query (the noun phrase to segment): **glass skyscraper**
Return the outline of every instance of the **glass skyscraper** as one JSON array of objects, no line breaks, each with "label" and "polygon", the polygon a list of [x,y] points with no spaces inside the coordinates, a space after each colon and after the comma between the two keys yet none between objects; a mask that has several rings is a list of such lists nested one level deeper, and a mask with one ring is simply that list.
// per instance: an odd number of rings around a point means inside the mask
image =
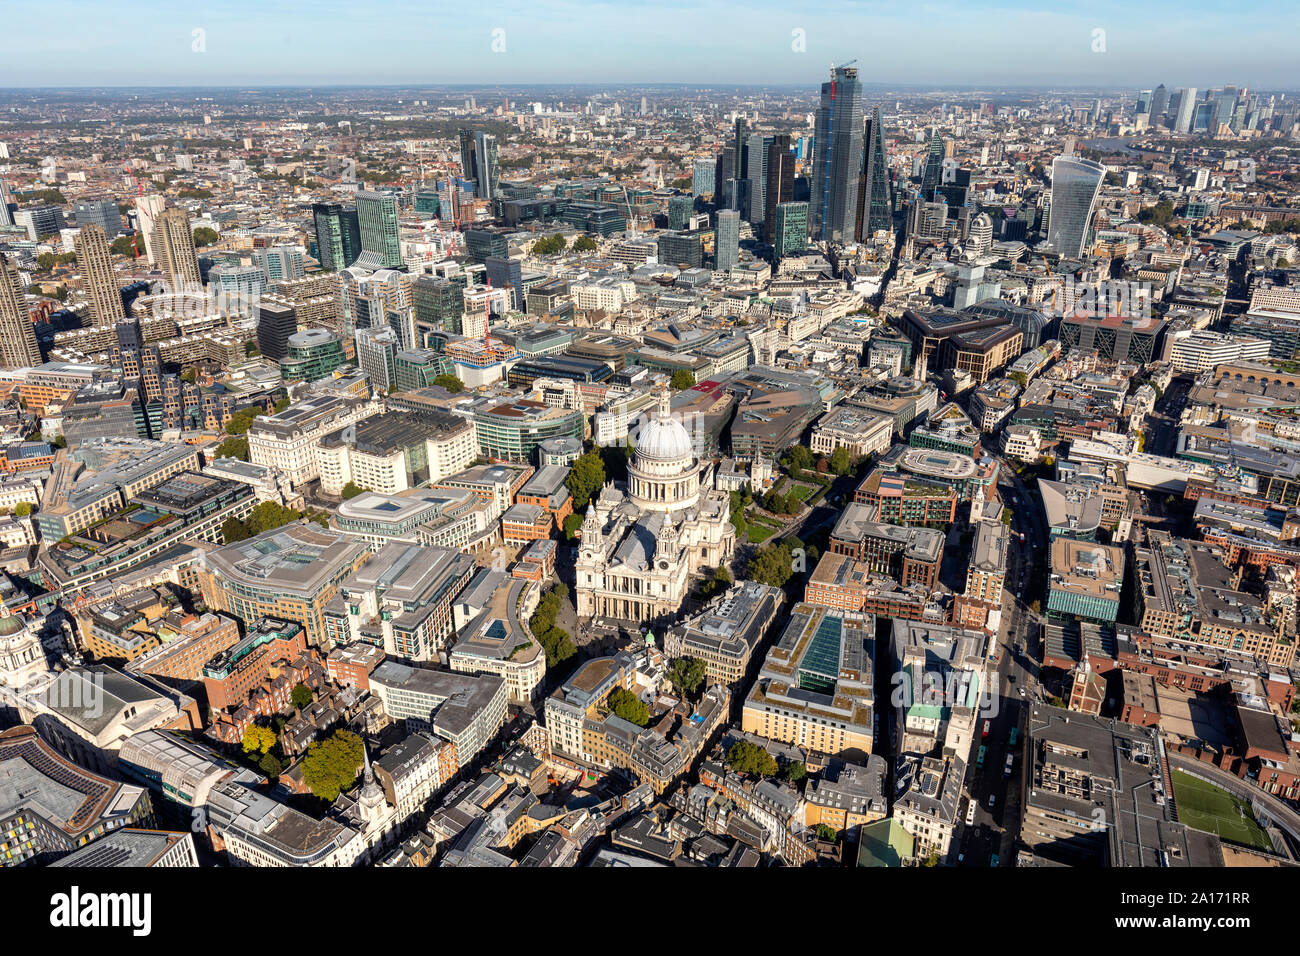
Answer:
[{"label": "glass skyscraper", "polygon": [[715,265],[717,270],[726,270],[735,266],[738,261],[739,228],[740,214],[735,210],[720,210],[717,215],[717,224],[715,246]]},{"label": "glass skyscraper", "polygon": [[891,230],[893,225],[892,214],[892,202],[880,112],[878,106],[866,121],[865,128],[862,174],[859,186],[858,209],[856,223],[858,239],[866,239],[879,230]]},{"label": "glass skyscraper", "polygon": [[1047,235],[1048,244],[1063,257],[1076,258],[1082,254],[1086,243],[1095,203],[1105,176],[1105,168],[1096,162],[1072,156],[1059,156],[1054,159],[1052,167],[1051,212]]},{"label": "glass skyscraper", "polygon": [[815,140],[811,192],[811,236],[818,241],[843,242],[852,240],[856,216],[857,194],[863,144],[862,90],[856,69],[848,67],[833,68],[831,81],[821,85],[821,101],[815,116]]},{"label": "glass skyscraper", "polygon": [[363,190],[357,192],[357,213],[362,251],[357,264],[370,269],[400,269],[404,265],[400,252],[398,216],[396,195],[373,191]]},{"label": "glass skyscraper", "polygon": [[922,200],[927,202],[934,201],[936,191],[942,180],[942,162],[944,158],[944,149],[943,144],[936,133],[932,135],[923,171],[921,194]]},{"label": "glass skyscraper", "polygon": [[692,196],[712,196],[715,191],[716,160],[711,158],[705,159],[695,159],[693,163]]},{"label": "glass skyscraper", "polygon": [[775,208],[772,226],[773,247],[775,261],[787,256],[803,253],[807,246],[809,203],[796,201],[778,203]]},{"label": "glass skyscraper", "polygon": [[361,244],[358,220],[356,210],[347,210],[339,203],[315,203],[312,207],[317,243],[317,254],[323,269],[337,272],[351,265],[360,254]]}]

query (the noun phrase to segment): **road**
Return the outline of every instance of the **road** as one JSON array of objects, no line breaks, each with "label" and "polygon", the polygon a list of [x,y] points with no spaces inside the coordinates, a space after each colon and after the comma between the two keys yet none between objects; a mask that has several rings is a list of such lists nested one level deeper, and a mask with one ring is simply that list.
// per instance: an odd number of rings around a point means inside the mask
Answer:
[{"label": "road", "polygon": [[[967,802],[963,805],[955,841],[958,866],[988,867],[995,852],[1000,866],[1011,865],[1019,832],[1024,728],[1029,702],[1042,694],[1038,681],[1041,656],[1040,636],[1041,621],[1028,604],[1042,596],[1027,593],[1036,580],[1033,570],[1047,561],[1047,526],[1037,497],[1004,462],[999,485],[1002,498],[1011,515],[1011,539],[1005,583],[1002,620],[996,643],[997,662],[993,671],[987,707],[978,719],[967,770]],[[966,811],[972,801],[976,807],[973,823],[966,825]],[[1006,756],[1013,753],[1013,765],[1009,776],[1005,768]],[[1013,749],[1008,744],[1014,727],[1018,739]],[[986,748],[982,767],[978,757],[980,747]],[[987,737],[983,732],[985,720],[989,724]]]}]

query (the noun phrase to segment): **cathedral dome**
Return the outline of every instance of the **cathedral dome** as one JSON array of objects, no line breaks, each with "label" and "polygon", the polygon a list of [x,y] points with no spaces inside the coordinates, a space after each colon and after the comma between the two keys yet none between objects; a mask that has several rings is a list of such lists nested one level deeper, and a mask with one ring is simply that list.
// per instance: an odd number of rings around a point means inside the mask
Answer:
[{"label": "cathedral dome", "polygon": [[686,429],[680,422],[673,418],[655,417],[641,428],[636,437],[635,453],[637,460],[649,460],[659,462],[668,462],[684,460],[692,458],[694,453],[692,441]]}]

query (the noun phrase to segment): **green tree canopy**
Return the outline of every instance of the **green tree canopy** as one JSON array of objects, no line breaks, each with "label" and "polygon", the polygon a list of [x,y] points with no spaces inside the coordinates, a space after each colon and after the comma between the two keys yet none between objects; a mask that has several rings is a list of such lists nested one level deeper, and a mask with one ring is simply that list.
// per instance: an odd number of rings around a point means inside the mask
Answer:
[{"label": "green tree canopy", "polygon": [[606,482],[606,473],[604,463],[598,451],[594,450],[585,453],[576,459],[565,480],[566,486],[572,496],[575,510],[585,509],[593,496],[597,494]]},{"label": "green tree canopy", "polygon": [[311,688],[304,684],[300,683],[293,687],[291,694],[291,703],[296,708],[303,708],[311,704],[314,698],[314,694]]},{"label": "green tree canopy", "polygon": [[616,687],[609,696],[608,705],[615,715],[641,727],[645,727],[649,722],[649,712],[645,704],[630,692],[621,687]]},{"label": "green tree canopy", "polygon": [[464,384],[461,379],[454,375],[449,373],[443,373],[435,377],[433,384],[444,389],[452,394],[463,392],[465,388]]},{"label": "green tree canopy", "polygon": [[364,759],[361,737],[349,731],[339,730],[331,737],[323,741],[312,743],[301,765],[303,778],[314,795],[332,804],[340,793],[354,783]]},{"label": "green tree canopy", "polygon": [[248,441],[246,437],[232,435],[221,442],[214,451],[217,458],[236,458],[242,461],[249,461]]},{"label": "green tree canopy", "polygon": [[838,476],[843,476],[849,474],[852,469],[852,457],[847,448],[840,446],[835,449],[830,458],[830,469]]},{"label": "green tree canopy", "polygon": [[536,241],[532,247],[532,253],[539,256],[552,255],[564,251],[567,247],[567,243],[563,235],[557,233],[543,237]]},{"label": "green tree canopy", "polygon": [[354,481],[348,481],[341,490],[341,497],[345,500],[349,500],[360,494],[367,489],[357,485]]},{"label": "green tree canopy", "polygon": [[694,657],[682,657],[673,661],[668,672],[669,680],[681,696],[693,702],[698,697],[698,693],[706,680],[706,665],[704,661]]},{"label": "green tree canopy", "polygon": [[793,575],[792,561],[790,551],[781,545],[769,544],[759,549],[749,563],[749,578],[759,583],[775,587],[783,587]]},{"label": "green tree canopy", "polygon": [[726,764],[736,772],[752,776],[767,777],[775,776],[780,771],[776,760],[762,747],[749,741],[738,741],[726,751]]},{"label": "green tree canopy", "polygon": [[597,251],[599,247],[597,242],[591,237],[586,235],[580,235],[574,241],[572,245],[572,250],[576,252],[593,252]]},{"label": "green tree canopy", "polygon": [[696,385],[696,380],[694,374],[688,370],[684,369],[678,369],[673,374],[671,380],[671,386],[678,391],[691,388]]},{"label": "green tree canopy", "polygon": [[[196,248],[200,248],[211,245],[219,240],[219,234],[210,227],[200,226],[195,229],[193,234]],[[197,198],[210,198],[210,193],[208,197],[194,197]]]}]

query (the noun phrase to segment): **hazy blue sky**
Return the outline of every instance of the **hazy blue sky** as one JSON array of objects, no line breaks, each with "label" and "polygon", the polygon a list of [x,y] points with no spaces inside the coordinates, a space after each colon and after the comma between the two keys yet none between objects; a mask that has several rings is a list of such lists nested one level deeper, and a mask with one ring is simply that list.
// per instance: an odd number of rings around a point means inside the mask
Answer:
[{"label": "hazy blue sky", "polygon": [[[1057,0],[1053,2],[942,0],[912,3],[830,0],[806,8],[762,0],[532,0],[523,3],[392,0],[382,3],[305,0],[3,0],[0,86],[337,84],[606,82],[817,83],[831,63],[857,58],[863,82],[912,84],[1055,85],[1125,87],[1242,85],[1258,88],[1300,88],[1294,9],[1287,6],[1186,0]],[[492,52],[493,30],[504,30],[504,53]],[[803,30],[805,53],[793,51],[794,30]],[[1094,52],[1094,30],[1104,30],[1104,52]],[[195,30],[202,30],[205,52],[195,52]]]}]

